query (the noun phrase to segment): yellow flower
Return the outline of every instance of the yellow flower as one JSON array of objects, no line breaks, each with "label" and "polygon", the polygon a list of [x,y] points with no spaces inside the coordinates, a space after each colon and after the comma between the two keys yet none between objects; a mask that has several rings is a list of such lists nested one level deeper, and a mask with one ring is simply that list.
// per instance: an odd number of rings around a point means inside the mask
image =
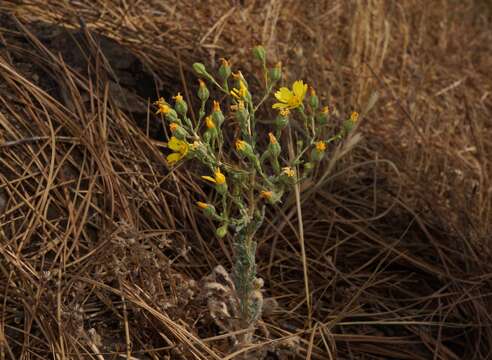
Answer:
[{"label": "yellow flower", "polygon": [[221,110],[220,103],[218,101],[214,100],[213,103],[213,111],[216,112],[220,112]]},{"label": "yellow flower", "polygon": [[204,202],[197,201],[196,203],[199,208],[204,209],[206,209],[210,206],[206,203],[202,203]]},{"label": "yellow flower", "polygon": [[315,87],[310,86],[309,88],[310,92],[310,96],[316,96],[316,92],[314,88]]},{"label": "yellow flower", "polygon": [[205,118],[206,126],[208,129],[212,129],[215,128],[215,125],[213,121],[211,116],[208,116]]},{"label": "yellow flower", "polygon": [[230,63],[227,59],[223,58],[220,58],[220,60],[223,66],[226,67],[230,67]]},{"label": "yellow flower", "polygon": [[201,88],[205,88],[206,86],[205,82],[201,79],[198,79],[199,83],[199,87]]},{"label": "yellow flower", "polygon": [[358,112],[355,112],[355,111],[351,113],[351,117],[350,118],[353,123],[357,122],[359,117],[359,116]]},{"label": "yellow flower", "polygon": [[290,113],[290,110],[287,108],[283,108],[285,109],[281,109],[280,108],[279,113],[282,117],[288,117]]},{"label": "yellow flower", "polygon": [[177,95],[172,98],[177,102],[183,101],[183,99],[182,95],[178,92],[178,94]]},{"label": "yellow flower", "polygon": [[289,177],[294,177],[295,175],[295,170],[290,167],[286,167],[282,168],[282,173]]},{"label": "yellow flower", "polygon": [[236,148],[237,151],[241,151],[245,149],[246,147],[246,142],[242,140],[238,140],[240,139],[236,140],[235,144]]},{"label": "yellow flower", "polygon": [[170,165],[172,165],[183,158],[187,155],[189,148],[189,144],[184,141],[180,140],[173,136],[170,139],[167,146],[169,148],[174,151],[174,152],[167,156],[167,160]]},{"label": "yellow flower", "polygon": [[273,192],[271,191],[266,191],[264,190],[260,192],[260,197],[268,200],[269,199],[273,196]]},{"label": "yellow flower", "polygon": [[168,105],[164,99],[165,98],[160,97],[154,104],[156,104],[158,107],[159,108],[156,114],[160,114],[161,113],[165,115],[171,111],[171,107]]},{"label": "yellow flower", "polygon": [[302,80],[299,80],[294,82],[292,86],[292,90],[286,87],[281,87],[275,94],[276,99],[280,102],[273,104],[272,108],[285,109],[293,109],[299,107],[302,103],[306,94],[308,88],[307,84],[304,84]]},{"label": "yellow flower", "polygon": [[328,106],[324,106],[321,111],[323,114],[328,114],[329,112],[329,108]]},{"label": "yellow flower", "polygon": [[216,170],[213,178],[209,176],[202,176],[201,175],[202,179],[209,181],[218,185],[221,185],[226,183],[226,179],[224,174],[222,172],[221,174],[220,168],[216,168]]},{"label": "yellow flower", "polygon": [[169,126],[171,132],[175,132],[179,127],[179,124],[175,123],[171,123]]},{"label": "yellow flower", "polygon": [[273,133],[271,132],[268,133],[269,139],[271,144],[277,144],[277,140]]},{"label": "yellow flower", "polygon": [[322,152],[326,150],[326,143],[323,141],[317,141],[315,147],[316,145],[316,149],[320,152]]},{"label": "yellow flower", "polygon": [[239,89],[233,88],[230,92],[231,95],[237,99],[244,99],[247,95],[247,91],[248,91],[246,86],[242,80],[239,80],[239,84],[240,88]]},{"label": "yellow flower", "polygon": [[200,145],[201,147],[203,143],[197,140],[195,140],[190,146],[190,148],[194,151],[198,149],[199,149]]}]

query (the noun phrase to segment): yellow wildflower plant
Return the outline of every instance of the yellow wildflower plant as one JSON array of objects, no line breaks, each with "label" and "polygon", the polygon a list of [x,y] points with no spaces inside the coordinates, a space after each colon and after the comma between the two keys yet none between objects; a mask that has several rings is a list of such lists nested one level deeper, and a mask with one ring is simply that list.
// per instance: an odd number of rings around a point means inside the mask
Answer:
[{"label": "yellow wildflower plant", "polygon": [[189,150],[189,146],[187,142],[182,140],[180,140],[173,136],[174,137],[171,137],[167,145],[169,149],[173,150],[173,153],[169,154],[167,157],[167,162],[171,165],[175,164],[177,162],[182,159],[187,155]]},{"label": "yellow wildflower plant", "polygon": [[[173,152],[167,156],[168,163],[172,165],[183,159],[193,159],[194,165],[189,170],[197,168],[208,169],[207,175],[200,177],[213,188],[209,199],[197,202],[197,210],[215,222],[215,235],[219,238],[232,236],[234,263],[233,267],[236,303],[234,312],[240,320],[232,331],[249,333],[243,337],[253,339],[255,326],[261,317],[261,302],[256,298],[261,280],[257,276],[255,260],[256,248],[255,234],[269,213],[265,208],[279,203],[286,194],[307,179],[321,175],[319,171],[314,171],[330,153],[326,151],[328,144],[342,140],[350,132],[358,118],[356,111],[341,120],[336,111],[327,107],[315,89],[309,86],[302,80],[297,80],[284,87],[278,85],[284,75],[281,64],[268,61],[266,48],[259,46],[254,50],[256,60],[260,63],[262,72],[250,83],[250,76],[255,76],[257,72],[243,73],[237,69],[232,69],[228,60],[222,58],[216,71],[211,71],[202,63],[193,63],[193,69],[200,79],[195,88],[199,102],[193,101],[186,93],[187,102],[179,92],[173,97],[172,106],[161,97],[156,103],[161,118],[171,131],[168,147]],[[272,117],[266,106],[276,110]],[[195,104],[198,109],[187,109]],[[216,91],[209,90],[208,86],[213,86]],[[248,83],[256,85],[249,89]]]},{"label": "yellow wildflower plant", "polygon": [[276,99],[280,102],[273,104],[272,108],[277,109],[292,109],[297,108],[301,106],[305,96],[308,89],[308,85],[301,80],[296,80],[292,86],[292,90],[286,87],[282,87],[274,94]]}]

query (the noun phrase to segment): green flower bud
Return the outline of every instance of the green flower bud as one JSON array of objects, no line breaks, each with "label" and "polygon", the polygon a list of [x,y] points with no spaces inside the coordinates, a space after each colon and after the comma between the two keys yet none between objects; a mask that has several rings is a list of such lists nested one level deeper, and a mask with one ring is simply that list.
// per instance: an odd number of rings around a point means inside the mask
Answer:
[{"label": "green flower bud", "polygon": [[217,138],[218,134],[217,128],[215,123],[211,116],[207,116],[205,119],[205,122],[207,129],[204,134],[203,137],[206,143],[210,144],[211,140]]},{"label": "green flower bud", "polygon": [[183,140],[189,135],[185,129],[179,124],[175,122],[174,122],[169,125],[169,127],[171,132],[177,139],[182,140]]},{"label": "green flower bud", "polygon": [[199,84],[198,95],[199,98],[202,102],[206,102],[208,100],[210,93],[209,95],[209,91],[204,81],[200,79],[199,80]]},{"label": "green flower bud", "polygon": [[216,217],[219,215],[217,215],[215,207],[213,205],[206,203],[204,203],[199,201],[196,203],[198,207],[202,209],[203,213],[209,217]]},{"label": "green flower bud", "polygon": [[289,117],[290,111],[289,109],[281,109],[275,120],[275,124],[278,131],[279,130],[283,129],[287,125],[289,121]]},{"label": "green flower bud", "polygon": [[219,102],[214,100],[213,103],[213,107],[212,118],[218,128],[220,128],[221,127],[223,123],[225,118],[221,110],[220,104]]},{"label": "green flower bud", "polygon": [[249,111],[243,106],[243,107],[237,110],[236,113],[236,117],[241,125],[243,125],[247,123],[249,115]]},{"label": "green flower bud", "polygon": [[221,79],[225,81],[226,80],[231,76],[231,69],[229,61],[224,58],[221,58],[221,65],[219,68],[218,72]]},{"label": "green flower bud", "polygon": [[219,238],[223,238],[227,235],[228,231],[228,226],[229,225],[225,224],[216,229],[216,234]]},{"label": "green flower bud", "polygon": [[316,92],[314,88],[312,87],[310,87],[310,95],[309,102],[311,107],[315,112],[319,106],[319,100],[316,94]]},{"label": "green flower bud", "polygon": [[261,198],[265,199],[265,200],[269,202],[267,203],[274,204],[280,201],[283,194],[283,190],[281,189],[277,191],[268,190],[270,191],[261,191],[260,196]]},{"label": "green flower bud", "polygon": [[181,120],[179,119],[177,114],[175,110],[174,109],[170,109],[165,115],[165,119],[170,122],[175,122],[181,124]]},{"label": "green flower bud", "polygon": [[265,63],[266,59],[266,52],[263,46],[259,45],[253,48],[253,55],[259,60],[263,63]]},{"label": "green flower bud", "polygon": [[206,143],[210,144],[211,141],[217,137],[218,133],[216,128],[212,128],[214,129],[207,129],[203,134],[203,138]]},{"label": "green flower bud", "polygon": [[235,145],[237,152],[241,155],[245,156],[249,158],[251,157],[255,157],[253,150],[250,144],[243,140],[238,139],[237,141],[236,139]]},{"label": "green flower bud", "polygon": [[315,147],[311,152],[311,159],[314,161],[318,162],[322,160],[325,154],[326,147],[326,143],[323,141],[319,141],[315,143]]},{"label": "green flower bud", "polygon": [[269,75],[272,82],[276,82],[276,81],[280,80],[282,75],[281,62],[278,62],[275,66],[269,70]]},{"label": "green flower bud", "polygon": [[198,62],[193,64],[193,70],[200,76],[202,76],[208,78],[210,77],[210,74],[207,72],[205,67],[204,64]]},{"label": "green flower bud", "polygon": [[189,153],[190,153],[192,157],[196,157],[200,159],[202,162],[206,162],[206,161],[208,154],[208,150],[206,146],[202,141],[196,140],[190,145],[189,149]]},{"label": "green flower bud", "polygon": [[177,94],[177,95],[172,98],[175,100],[175,108],[178,114],[184,117],[186,115],[188,108],[186,103],[180,93]]},{"label": "green flower bud", "polygon": [[359,115],[357,112],[352,112],[350,118],[343,122],[343,130],[347,133],[351,131],[354,127],[357,121],[358,121]]},{"label": "green flower bud", "polygon": [[328,121],[330,115],[328,106],[324,106],[319,114],[316,115],[316,123],[319,125],[325,125]]},{"label": "green flower bud", "polygon": [[269,137],[269,144],[267,150],[270,154],[271,156],[276,158],[280,155],[281,151],[281,147],[273,133],[270,132],[268,135]]}]

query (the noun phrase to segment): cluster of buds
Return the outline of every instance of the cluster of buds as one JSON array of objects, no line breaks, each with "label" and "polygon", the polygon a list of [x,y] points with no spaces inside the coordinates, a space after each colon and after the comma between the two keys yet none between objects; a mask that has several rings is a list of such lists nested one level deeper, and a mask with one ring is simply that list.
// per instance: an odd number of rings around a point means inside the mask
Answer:
[{"label": "cluster of buds", "polygon": [[[170,136],[169,147],[173,152],[168,156],[168,161],[171,165],[183,159],[196,158],[207,167],[214,176],[205,175],[201,178],[212,185],[221,199],[219,203],[221,211],[210,205],[205,209],[201,201],[199,205],[207,214],[223,223],[221,233],[224,233],[224,224],[235,225],[249,221],[244,219],[244,209],[259,204],[251,204],[251,197],[243,190],[252,188],[256,195],[252,197],[257,201],[266,200],[270,205],[282,201],[282,196],[290,187],[312,175],[317,163],[323,160],[331,143],[341,139],[351,131],[358,119],[358,113],[354,112],[342,123],[337,133],[327,136],[327,131],[334,128],[331,121],[332,113],[327,105],[322,105],[314,87],[308,86],[301,80],[295,81],[291,87],[280,87],[275,91],[275,87],[282,76],[282,68],[279,62],[269,67],[266,50],[261,45],[253,48],[253,55],[262,65],[265,82],[265,92],[260,103],[266,103],[271,94],[277,101],[271,107],[277,111],[273,121],[274,127],[265,137],[260,136],[256,123],[256,114],[260,105],[254,103],[252,94],[245,77],[241,71],[233,72],[229,60],[221,59],[217,77],[213,76],[202,63],[195,63],[192,68],[199,77],[197,96],[201,103],[198,119],[194,121],[188,117],[188,105],[180,93],[173,97],[174,107],[161,98],[157,101],[157,114],[162,115],[169,124]],[[211,93],[207,86],[207,82],[212,84],[225,94],[224,102],[228,102],[231,114],[227,118],[239,131],[239,136],[234,141],[235,153],[223,148],[226,143],[222,129],[226,120],[219,101],[211,98]],[[287,153],[281,143],[286,141],[285,130],[290,127],[297,132],[298,145],[296,154]],[[229,187],[226,180],[227,176],[232,179]],[[230,155],[236,153],[236,159]]]}]

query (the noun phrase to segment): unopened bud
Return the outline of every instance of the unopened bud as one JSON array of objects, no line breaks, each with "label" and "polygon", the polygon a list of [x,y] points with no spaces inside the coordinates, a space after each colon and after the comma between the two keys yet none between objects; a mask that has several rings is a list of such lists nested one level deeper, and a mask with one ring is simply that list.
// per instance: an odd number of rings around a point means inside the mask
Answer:
[{"label": "unopened bud", "polygon": [[324,106],[319,114],[316,115],[316,121],[318,125],[324,125],[327,123],[330,116],[329,108],[328,106]]},{"label": "unopened bud", "polygon": [[270,69],[269,73],[271,81],[274,82],[279,81],[282,75],[282,67],[281,62],[278,62],[274,67]]},{"label": "unopened bud", "polygon": [[347,133],[351,131],[354,127],[356,122],[358,121],[359,115],[357,112],[352,112],[350,118],[344,121],[343,124],[343,130]]},{"label": "unopened bud", "polygon": [[280,145],[277,140],[273,134],[274,133],[269,133],[268,135],[270,141],[267,150],[270,154],[272,156],[275,158],[278,158],[279,154],[280,156],[281,149]]},{"label": "unopened bud", "polygon": [[226,80],[230,77],[231,73],[231,69],[229,61],[224,58],[221,58],[221,65],[219,68],[218,72],[221,79],[225,81]]},{"label": "unopened bud", "polygon": [[317,162],[322,160],[325,154],[326,147],[326,143],[323,141],[319,141],[315,143],[315,148],[312,150],[311,155],[312,160]]},{"label": "unopened bud", "polygon": [[177,95],[172,98],[175,100],[175,108],[178,114],[182,115],[180,116],[185,116],[187,112],[188,108],[186,103],[180,93],[177,94]]},{"label": "unopened bud", "polygon": [[184,140],[188,134],[184,128],[177,123],[172,122],[169,126],[171,132],[173,136],[180,140]]},{"label": "unopened bud", "polygon": [[208,100],[209,96],[209,91],[204,81],[200,79],[199,80],[199,84],[198,95],[199,99],[203,102],[205,102]]},{"label": "unopened bud", "polygon": [[226,236],[228,232],[228,228],[227,224],[225,224],[216,229],[216,235],[220,238],[222,238]]},{"label": "unopened bud", "polygon": [[205,67],[204,64],[198,62],[193,64],[193,69],[197,75],[202,76],[208,78],[210,77],[210,74],[207,72]]},{"label": "unopened bud", "polygon": [[288,109],[281,109],[275,120],[275,124],[278,130],[280,130],[287,126],[289,119],[290,110]]},{"label": "unopened bud", "polygon": [[264,47],[260,45],[257,46],[253,48],[253,53],[255,57],[263,63],[265,63],[266,59],[266,52]]},{"label": "unopened bud", "polygon": [[217,216],[216,210],[214,206],[210,204],[204,203],[199,201],[196,203],[199,208],[201,208],[204,214],[210,217],[214,217]]},{"label": "unopened bud", "polygon": [[314,110],[316,110],[319,106],[319,100],[315,90],[313,87],[310,87],[310,96],[309,100],[311,108]]},{"label": "unopened bud", "polygon": [[214,100],[213,105],[212,119],[213,119],[217,127],[219,128],[221,127],[223,123],[225,118],[221,110],[220,104],[219,102]]}]

